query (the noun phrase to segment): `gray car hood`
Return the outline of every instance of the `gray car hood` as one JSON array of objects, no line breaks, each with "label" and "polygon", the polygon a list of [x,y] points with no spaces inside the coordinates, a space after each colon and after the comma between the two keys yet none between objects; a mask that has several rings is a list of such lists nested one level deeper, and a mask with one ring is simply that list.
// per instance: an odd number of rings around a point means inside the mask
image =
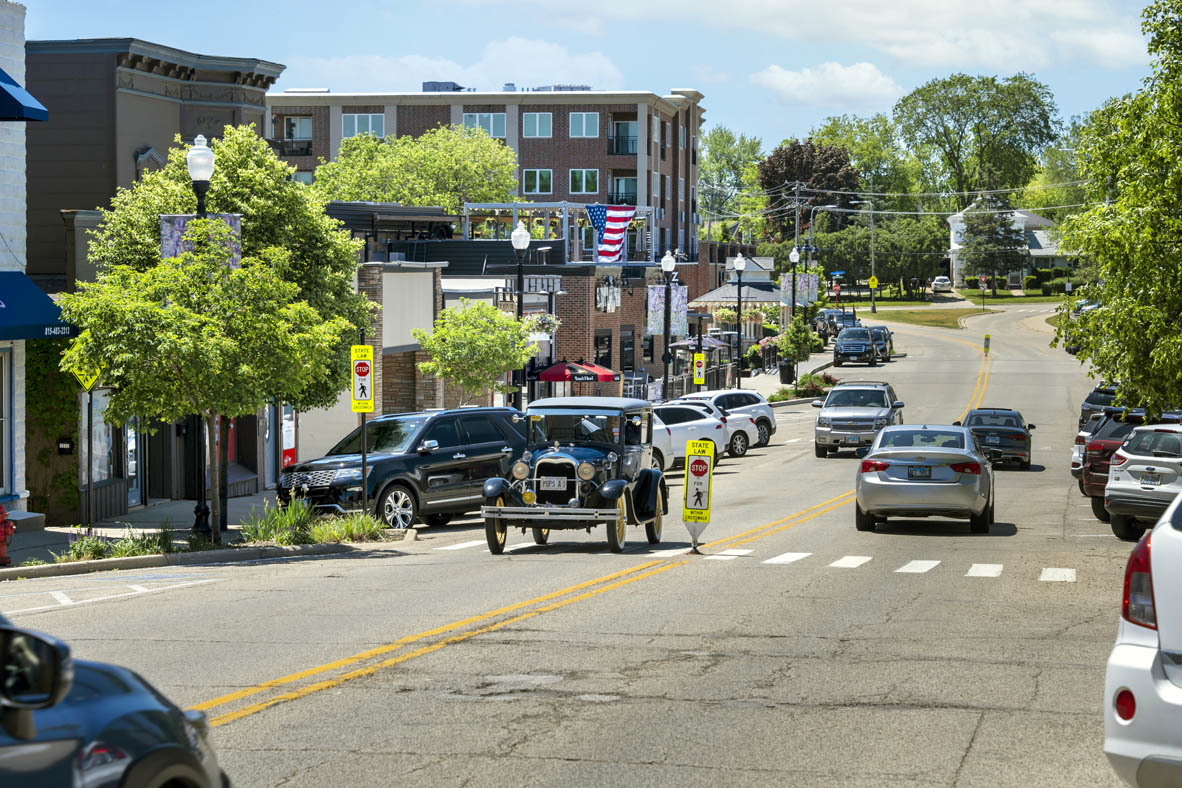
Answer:
[{"label": "gray car hood", "polygon": [[871,407],[828,407],[822,409],[820,415],[830,418],[849,419],[872,419],[889,416],[890,412],[889,408],[881,407],[877,408]]}]

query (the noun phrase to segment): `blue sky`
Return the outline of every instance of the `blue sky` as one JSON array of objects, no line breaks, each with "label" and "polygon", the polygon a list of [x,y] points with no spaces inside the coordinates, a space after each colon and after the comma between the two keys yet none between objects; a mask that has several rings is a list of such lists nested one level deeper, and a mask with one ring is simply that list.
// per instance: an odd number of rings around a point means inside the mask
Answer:
[{"label": "blue sky", "polygon": [[326,87],[336,91],[418,90],[423,79],[453,80],[474,88],[497,89],[507,81],[523,86],[576,82],[599,87],[663,91],[691,86],[706,94],[707,120],[762,139],[767,150],[786,137],[802,136],[830,114],[888,111],[899,96],[931,79],[957,72],[1006,75],[1025,70],[1051,86],[1064,118],[1090,111],[1109,97],[1137,89],[1148,70],[1148,58],[1139,28],[1140,3],[1133,0],[686,0],[599,0],[595,3],[550,0],[437,0],[430,2],[215,0],[184,4],[142,0],[28,0],[27,39],[135,37],[196,52],[268,59],[289,67],[275,88]]}]

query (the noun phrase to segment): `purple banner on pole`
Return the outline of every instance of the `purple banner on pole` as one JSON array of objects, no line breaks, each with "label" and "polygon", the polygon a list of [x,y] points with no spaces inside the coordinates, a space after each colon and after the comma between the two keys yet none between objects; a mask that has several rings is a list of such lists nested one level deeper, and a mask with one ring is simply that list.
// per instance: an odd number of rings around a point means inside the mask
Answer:
[{"label": "purple banner on pole", "polygon": [[[673,336],[685,336],[689,334],[688,319],[688,287],[683,285],[674,285],[671,289],[671,332]],[[648,289],[647,300],[648,309],[646,333],[650,335],[662,335],[664,331],[664,299],[665,289],[664,285],[650,285]]]},{"label": "purple banner on pole", "polygon": [[[189,222],[197,217],[191,213],[182,215],[160,215],[161,241],[161,259],[177,257],[188,251],[192,251],[192,247],[184,242],[183,238]],[[241,214],[208,214],[207,218],[223,220],[230,228],[234,237],[231,248],[230,268],[240,268],[242,255],[241,244]]]}]

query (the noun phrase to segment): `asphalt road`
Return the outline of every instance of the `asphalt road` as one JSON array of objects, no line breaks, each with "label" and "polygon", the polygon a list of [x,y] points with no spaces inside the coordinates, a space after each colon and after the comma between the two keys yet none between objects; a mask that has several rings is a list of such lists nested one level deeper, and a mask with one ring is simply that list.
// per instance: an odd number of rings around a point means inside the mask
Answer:
[{"label": "asphalt road", "polygon": [[[715,482],[716,506],[703,557],[683,554],[689,540],[674,511],[656,548],[633,531],[625,554],[608,553],[603,533],[555,533],[546,548],[515,532],[506,556],[490,556],[477,521],[423,531],[421,540],[342,557],[28,581],[0,588],[0,611],[71,642],[76,655],[132,666],[180,704],[208,709],[223,765],[238,785],[1091,785],[1117,784],[1102,753],[1102,671],[1118,618],[1124,563],[1130,549],[1096,521],[1067,471],[1078,406],[1089,386],[1075,359],[1047,346],[1039,314],[1007,312],[973,319],[962,332],[898,325],[896,343],[909,357],[875,369],[841,368],[842,378],[890,380],[906,403],[907,422],[948,423],[973,405],[1018,407],[1036,427],[1032,470],[999,470],[996,523],[988,535],[970,536],[967,525],[944,520],[893,522],[872,534],[854,531],[852,496],[856,460],[851,453],[817,460],[811,447],[813,408],[781,408],[773,446],[720,464]],[[983,333],[993,336],[989,360],[979,351]]]}]

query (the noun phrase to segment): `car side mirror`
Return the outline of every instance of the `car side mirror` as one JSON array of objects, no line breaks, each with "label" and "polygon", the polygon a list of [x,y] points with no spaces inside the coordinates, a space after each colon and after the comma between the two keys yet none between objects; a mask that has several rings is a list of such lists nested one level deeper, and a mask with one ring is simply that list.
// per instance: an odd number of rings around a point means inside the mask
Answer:
[{"label": "car side mirror", "polygon": [[1027,424],[1027,429],[1028,431],[1036,429],[1036,425],[1032,424]]},{"label": "car side mirror", "polygon": [[896,401],[892,403],[892,407],[896,409],[901,409],[905,407],[905,403],[902,401]]},{"label": "car side mirror", "polygon": [[4,626],[0,632],[0,726],[14,738],[27,740],[36,737],[36,732],[31,711],[51,707],[60,702],[70,690],[73,677],[73,666],[69,648],[65,643],[38,633]]},{"label": "car side mirror", "polygon": [[869,447],[860,447],[855,451],[857,458],[862,458],[866,456],[870,451]]},{"label": "car side mirror", "polygon": [[962,426],[962,422],[959,420],[957,420],[953,422],[954,427],[955,426]]},{"label": "car side mirror", "polygon": [[520,413],[514,413],[511,417],[512,422],[515,424],[525,420],[525,416]]},{"label": "car side mirror", "polygon": [[431,454],[438,450],[439,446],[437,440],[424,440],[419,446],[417,451],[421,454]]},{"label": "car side mirror", "polygon": [[811,403],[812,407],[817,408],[822,408],[823,404],[822,400],[813,400]]}]

